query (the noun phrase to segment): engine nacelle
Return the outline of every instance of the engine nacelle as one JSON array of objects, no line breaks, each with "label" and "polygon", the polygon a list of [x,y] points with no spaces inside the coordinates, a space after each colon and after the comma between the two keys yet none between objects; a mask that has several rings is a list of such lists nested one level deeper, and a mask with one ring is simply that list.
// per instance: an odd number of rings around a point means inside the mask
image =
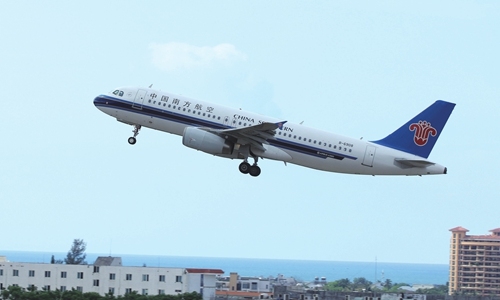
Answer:
[{"label": "engine nacelle", "polygon": [[223,138],[212,133],[193,127],[185,127],[183,134],[183,144],[188,147],[205,152],[210,154],[219,155],[230,155],[233,151],[234,145]]}]

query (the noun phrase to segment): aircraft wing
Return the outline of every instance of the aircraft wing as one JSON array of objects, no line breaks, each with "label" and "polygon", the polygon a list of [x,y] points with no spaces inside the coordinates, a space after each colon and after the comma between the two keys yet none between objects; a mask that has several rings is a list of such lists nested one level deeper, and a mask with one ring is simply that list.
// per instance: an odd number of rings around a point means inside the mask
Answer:
[{"label": "aircraft wing", "polygon": [[218,135],[224,138],[232,137],[238,140],[236,142],[243,145],[248,144],[254,147],[263,151],[267,151],[263,146],[263,144],[269,144],[267,140],[271,140],[275,139],[276,129],[281,128],[288,121],[283,121],[275,123],[268,122],[264,122],[260,124],[248,127],[240,128],[235,128],[220,130],[208,129],[204,129],[210,132]]}]

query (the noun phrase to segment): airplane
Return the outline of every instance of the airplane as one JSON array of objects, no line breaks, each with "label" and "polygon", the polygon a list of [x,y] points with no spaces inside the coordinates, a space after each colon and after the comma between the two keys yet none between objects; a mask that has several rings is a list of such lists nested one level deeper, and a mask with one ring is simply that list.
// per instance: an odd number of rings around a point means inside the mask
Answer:
[{"label": "airplane", "polygon": [[[133,136],[128,138],[128,144],[135,145],[141,127],[145,127],[182,136],[182,143],[187,147],[225,158],[244,160],[239,165],[239,172],[256,177],[261,174],[261,169],[258,165],[259,158],[275,160],[324,171],[352,174],[379,175],[416,175],[447,174],[447,168],[427,159],[455,106],[454,103],[438,100],[385,138],[373,141],[351,138],[298,124],[238,109],[231,108],[150,88],[132,87],[121,87],[95,97],[94,104],[98,109],[124,123],[133,126]],[[248,163],[249,158],[254,159],[252,164]]]}]

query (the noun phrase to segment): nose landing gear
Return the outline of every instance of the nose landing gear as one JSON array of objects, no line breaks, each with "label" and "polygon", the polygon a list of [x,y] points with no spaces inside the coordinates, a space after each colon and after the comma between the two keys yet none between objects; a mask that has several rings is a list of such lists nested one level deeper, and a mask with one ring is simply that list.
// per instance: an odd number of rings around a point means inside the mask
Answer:
[{"label": "nose landing gear", "polygon": [[141,125],[134,125],[134,128],[133,133],[134,133],[133,137],[129,137],[128,139],[128,143],[131,145],[133,145],[137,142],[136,137],[138,135],[141,128]]}]

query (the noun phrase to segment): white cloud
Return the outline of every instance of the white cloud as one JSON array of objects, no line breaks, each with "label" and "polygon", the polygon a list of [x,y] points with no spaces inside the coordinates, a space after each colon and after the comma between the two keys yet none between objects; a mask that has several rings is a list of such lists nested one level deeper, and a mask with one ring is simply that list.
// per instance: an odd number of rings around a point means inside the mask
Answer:
[{"label": "white cloud", "polygon": [[194,46],[184,43],[173,42],[169,43],[163,44],[154,43],[149,46],[152,51],[152,61],[155,66],[163,70],[169,71],[179,69],[207,67],[219,64],[226,64],[232,62],[246,60],[246,55],[240,51],[236,50],[235,46],[227,43],[221,44],[211,47],[207,46],[201,47]]}]

